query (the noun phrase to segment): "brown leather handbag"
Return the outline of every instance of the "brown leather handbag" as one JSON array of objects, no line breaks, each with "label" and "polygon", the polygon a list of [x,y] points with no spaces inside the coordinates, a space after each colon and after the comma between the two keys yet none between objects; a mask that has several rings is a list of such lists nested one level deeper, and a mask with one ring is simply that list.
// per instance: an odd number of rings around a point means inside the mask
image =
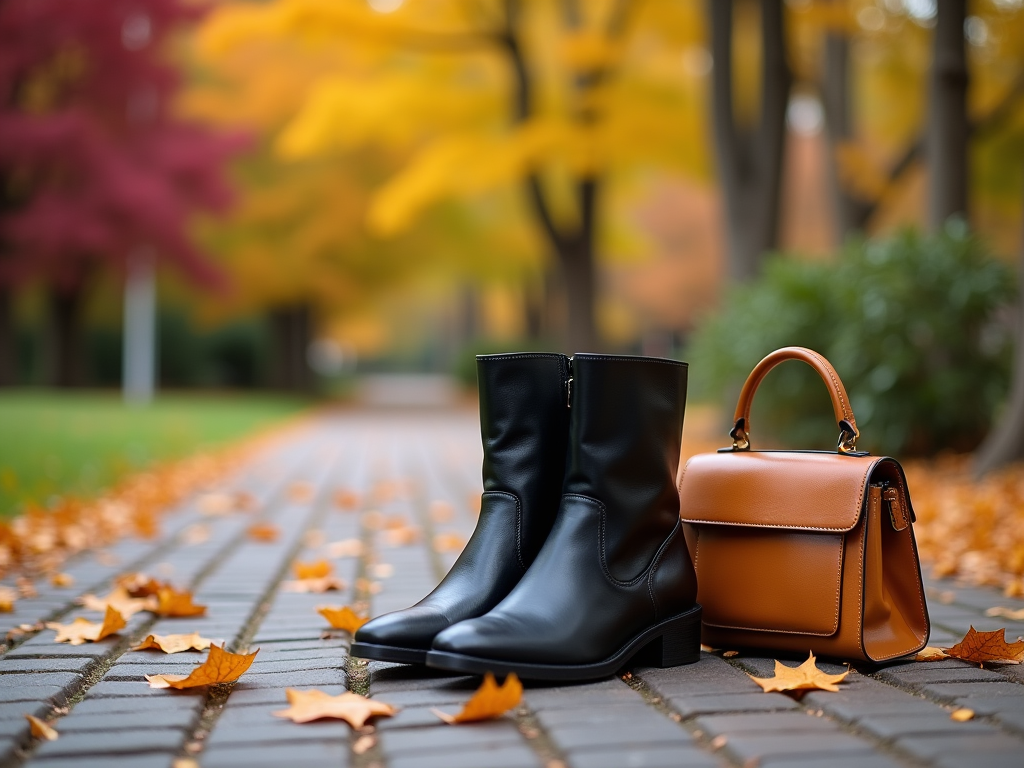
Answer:
[{"label": "brown leather handbag", "polygon": [[[903,469],[896,460],[855,450],[859,434],[846,390],[827,359],[807,348],[787,347],[769,354],[753,370],[742,389],[735,414],[732,447],[690,458],[680,479],[681,512],[698,577],[698,599],[703,608],[702,642],[719,649],[753,648],[881,663],[919,651],[928,641],[929,622],[912,522],[914,518]],[[800,360],[814,367],[828,387],[841,434],[836,452],[751,450],[750,407],[757,387],[770,370],[785,360]]]}]

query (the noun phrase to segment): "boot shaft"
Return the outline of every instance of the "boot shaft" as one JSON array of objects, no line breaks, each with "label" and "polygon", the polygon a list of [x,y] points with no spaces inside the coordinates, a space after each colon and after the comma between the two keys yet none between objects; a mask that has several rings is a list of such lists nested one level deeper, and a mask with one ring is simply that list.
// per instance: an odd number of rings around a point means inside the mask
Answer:
[{"label": "boot shaft", "polygon": [[551,527],[557,510],[564,473],[569,421],[568,394],[569,359],[562,354],[522,353],[477,356],[483,462],[482,469],[484,491],[511,494],[518,500],[519,538],[524,564],[528,565],[539,550]]},{"label": "boot shaft", "polygon": [[572,359],[570,442],[563,493],[583,495],[599,501],[605,508],[604,550],[612,577],[627,582],[648,567],[652,557],[679,521],[679,503],[674,481],[679,459],[687,383],[687,364],[655,358],[586,354],[576,354]]}]

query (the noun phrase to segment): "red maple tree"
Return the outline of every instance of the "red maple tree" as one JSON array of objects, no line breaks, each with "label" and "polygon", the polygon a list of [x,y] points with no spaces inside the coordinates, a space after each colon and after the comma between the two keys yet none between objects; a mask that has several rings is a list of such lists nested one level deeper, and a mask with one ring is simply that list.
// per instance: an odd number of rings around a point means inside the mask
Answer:
[{"label": "red maple tree", "polygon": [[239,147],[240,137],[215,134],[175,117],[172,103],[180,75],[165,56],[168,38],[203,12],[196,4],[178,0],[0,0],[0,359],[0,377],[12,374],[10,302],[15,286],[42,279],[49,295],[54,383],[68,385],[80,382],[81,310],[91,279],[104,268],[122,270],[141,248],[180,268],[190,278],[208,286],[218,284],[220,274],[188,238],[188,221],[198,211],[220,211],[230,200],[222,169],[227,159]]}]

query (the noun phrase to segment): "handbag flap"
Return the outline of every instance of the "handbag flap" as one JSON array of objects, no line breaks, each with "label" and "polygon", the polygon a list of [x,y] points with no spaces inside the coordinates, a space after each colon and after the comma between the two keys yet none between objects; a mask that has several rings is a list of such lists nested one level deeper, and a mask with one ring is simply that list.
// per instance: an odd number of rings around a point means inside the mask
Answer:
[{"label": "handbag flap", "polygon": [[869,474],[880,457],[841,455],[836,453],[787,451],[738,451],[694,455],[685,466],[679,488],[681,517],[684,522],[696,525],[706,524],[829,533],[843,533],[854,529],[861,515]]}]

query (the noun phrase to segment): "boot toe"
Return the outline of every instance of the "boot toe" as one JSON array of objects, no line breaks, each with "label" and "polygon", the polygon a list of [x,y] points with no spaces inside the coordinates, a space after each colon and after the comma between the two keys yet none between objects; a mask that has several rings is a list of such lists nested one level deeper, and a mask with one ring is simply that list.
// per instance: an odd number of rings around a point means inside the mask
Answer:
[{"label": "boot toe", "polygon": [[431,609],[416,606],[411,608],[383,615],[370,621],[357,630],[354,637],[355,642],[377,645],[428,650],[435,636],[450,624],[444,616]]},{"label": "boot toe", "polygon": [[432,650],[483,658],[502,659],[509,657],[510,646],[515,647],[515,634],[494,617],[486,616],[457,623],[437,635],[433,641]]}]

